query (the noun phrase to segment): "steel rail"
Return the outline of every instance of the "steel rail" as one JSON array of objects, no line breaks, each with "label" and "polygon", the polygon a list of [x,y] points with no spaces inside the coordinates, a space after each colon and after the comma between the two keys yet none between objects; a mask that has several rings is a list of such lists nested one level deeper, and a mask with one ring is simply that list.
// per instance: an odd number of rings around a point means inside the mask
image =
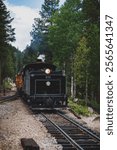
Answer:
[{"label": "steel rail", "polygon": [[75,125],[81,129],[86,132],[94,138],[96,138],[99,142],[100,140],[100,138],[96,135],[89,131],[89,130],[82,126],[77,122],[76,122],[70,118],[68,118],[68,117],[64,115],[59,112],[56,113],[61,116]]},{"label": "steel rail", "polygon": [[67,134],[57,125],[52,121],[45,115],[42,113],[40,114],[47,119],[57,130],[59,130],[60,133],[72,144],[72,146],[79,150],[85,150],[77,143]]},{"label": "steel rail", "polygon": [[16,94],[15,95],[9,96],[4,97],[0,99],[0,103],[3,103],[10,100],[15,99],[19,96]]}]

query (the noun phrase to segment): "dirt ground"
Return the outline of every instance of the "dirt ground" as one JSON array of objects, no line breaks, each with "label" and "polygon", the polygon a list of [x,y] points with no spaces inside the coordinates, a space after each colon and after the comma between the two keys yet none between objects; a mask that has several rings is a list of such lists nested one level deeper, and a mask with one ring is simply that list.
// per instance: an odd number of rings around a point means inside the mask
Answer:
[{"label": "dirt ground", "polygon": [[66,115],[67,115],[75,120],[80,123],[84,126],[85,126],[94,131],[98,133],[100,133],[100,115],[96,113],[91,113],[93,114],[89,116],[75,115],[72,113],[70,112],[72,111],[67,110],[65,111]]},{"label": "dirt ground", "polygon": [[[31,112],[25,105],[25,104],[18,99],[18,100],[10,102],[6,102],[2,104],[0,104],[0,150],[22,150],[22,148],[20,140],[22,138],[33,138],[37,143],[40,147],[41,150],[61,150],[62,148],[60,144],[59,146],[56,142],[55,138],[50,135],[45,128],[42,123],[35,119],[34,115]],[[66,110],[66,114],[75,119],[81,123],[89,127],[94,130],[99,132],[100,128],[100,126],[99,115],[95,114],[89,117],[85,117],[81,116],[80,115],[81,119],[77,119],[69,110]]]},{"label": "dirt ground", "polygon": [[0,150],[22,150],[22,148],[20,140],[22,138],[33,138],[37,143],[40,147],[41,150],[57,150],[61,149],[61,146],[57,144],[55,138],[53,137],[48,133],[47,132],[46,128],[42,125],[42,123],[36,120],[28,109],[20,100],[15,100],[17,101],[8,102],[1,105],[0,106]]}]

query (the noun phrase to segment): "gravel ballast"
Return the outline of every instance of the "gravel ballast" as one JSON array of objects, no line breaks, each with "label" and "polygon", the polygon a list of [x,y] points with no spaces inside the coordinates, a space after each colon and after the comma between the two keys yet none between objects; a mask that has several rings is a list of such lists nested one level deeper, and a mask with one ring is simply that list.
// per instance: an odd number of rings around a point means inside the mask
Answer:
[{"label": "gravel ballast", "polygon": [[[62,146],[58,144],[57,145],[56,139],[49,134],[46,129],[42,123],[44,121],[43,118],[38,118],[37,115],[33,114],[25,104],[19,99],[18,100],[9,102],[7,102],[0,104],[0,150],[23,150],[22,146],[21,145],[21,139],[24,138],[31,138],[39,145],[40,149],[41,150],[62,150]],[[100,126],[99,115],[95,114],[89,117],[85,117],[81,116],[80,115],[81,119],[79,119],[72,114],[69,110],[65,110],[65,114],[79,122],[84,125],[98,132],[100,131]]]},{"label": "gravel ballast", "polygon": [[48,133],[47,132],[46,128],[44,127],[42,123],[35,119],[34,117],[26,106],[19,100],[15,100],[17,101],[7,102],[5,103],[0,105],[0,150],[22,150],[21,142],[20,139],[23,138],[33,138],[39,146],[41,150],[61,150],[62,148],[60,144],[59,146],[56,142],[55,138],[53,137]]}]

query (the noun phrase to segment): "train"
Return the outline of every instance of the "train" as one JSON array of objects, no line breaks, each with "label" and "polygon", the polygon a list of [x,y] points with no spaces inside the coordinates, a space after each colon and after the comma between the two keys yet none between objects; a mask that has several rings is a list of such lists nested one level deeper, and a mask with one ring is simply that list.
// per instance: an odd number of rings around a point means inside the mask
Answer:
[{"label": "train", "polygon": [[62,70],[57,70],[57,67],[54,65],[49,63],[43,62],[40,60],[39,60],[34,63],[31,63],[24,66],[20,73],[16,75],[16,84],[17,90],[22,99],[34,110],[51,109],[58,109],[65,108],[67,107],[67,103],[66,84],[66,77]]}]

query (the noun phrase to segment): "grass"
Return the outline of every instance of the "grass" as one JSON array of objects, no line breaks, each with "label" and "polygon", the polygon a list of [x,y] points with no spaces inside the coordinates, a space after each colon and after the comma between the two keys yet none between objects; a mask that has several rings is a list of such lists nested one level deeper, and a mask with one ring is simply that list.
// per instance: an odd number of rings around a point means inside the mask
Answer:
[{"label": "grass", "polygon": [[87,106],[82,103],[78,102],[80,103],[76,103],[69,98],[68,103],[68,105],[72,110],[74,112],[77,114],[85,116],[89,116],[91,113],[89,111]]},{"label": "grass", "polygon": [[12,86],[11,85],[9,81],[4,81],[4,86],[2,86],[6,89],[11,89]]}]

